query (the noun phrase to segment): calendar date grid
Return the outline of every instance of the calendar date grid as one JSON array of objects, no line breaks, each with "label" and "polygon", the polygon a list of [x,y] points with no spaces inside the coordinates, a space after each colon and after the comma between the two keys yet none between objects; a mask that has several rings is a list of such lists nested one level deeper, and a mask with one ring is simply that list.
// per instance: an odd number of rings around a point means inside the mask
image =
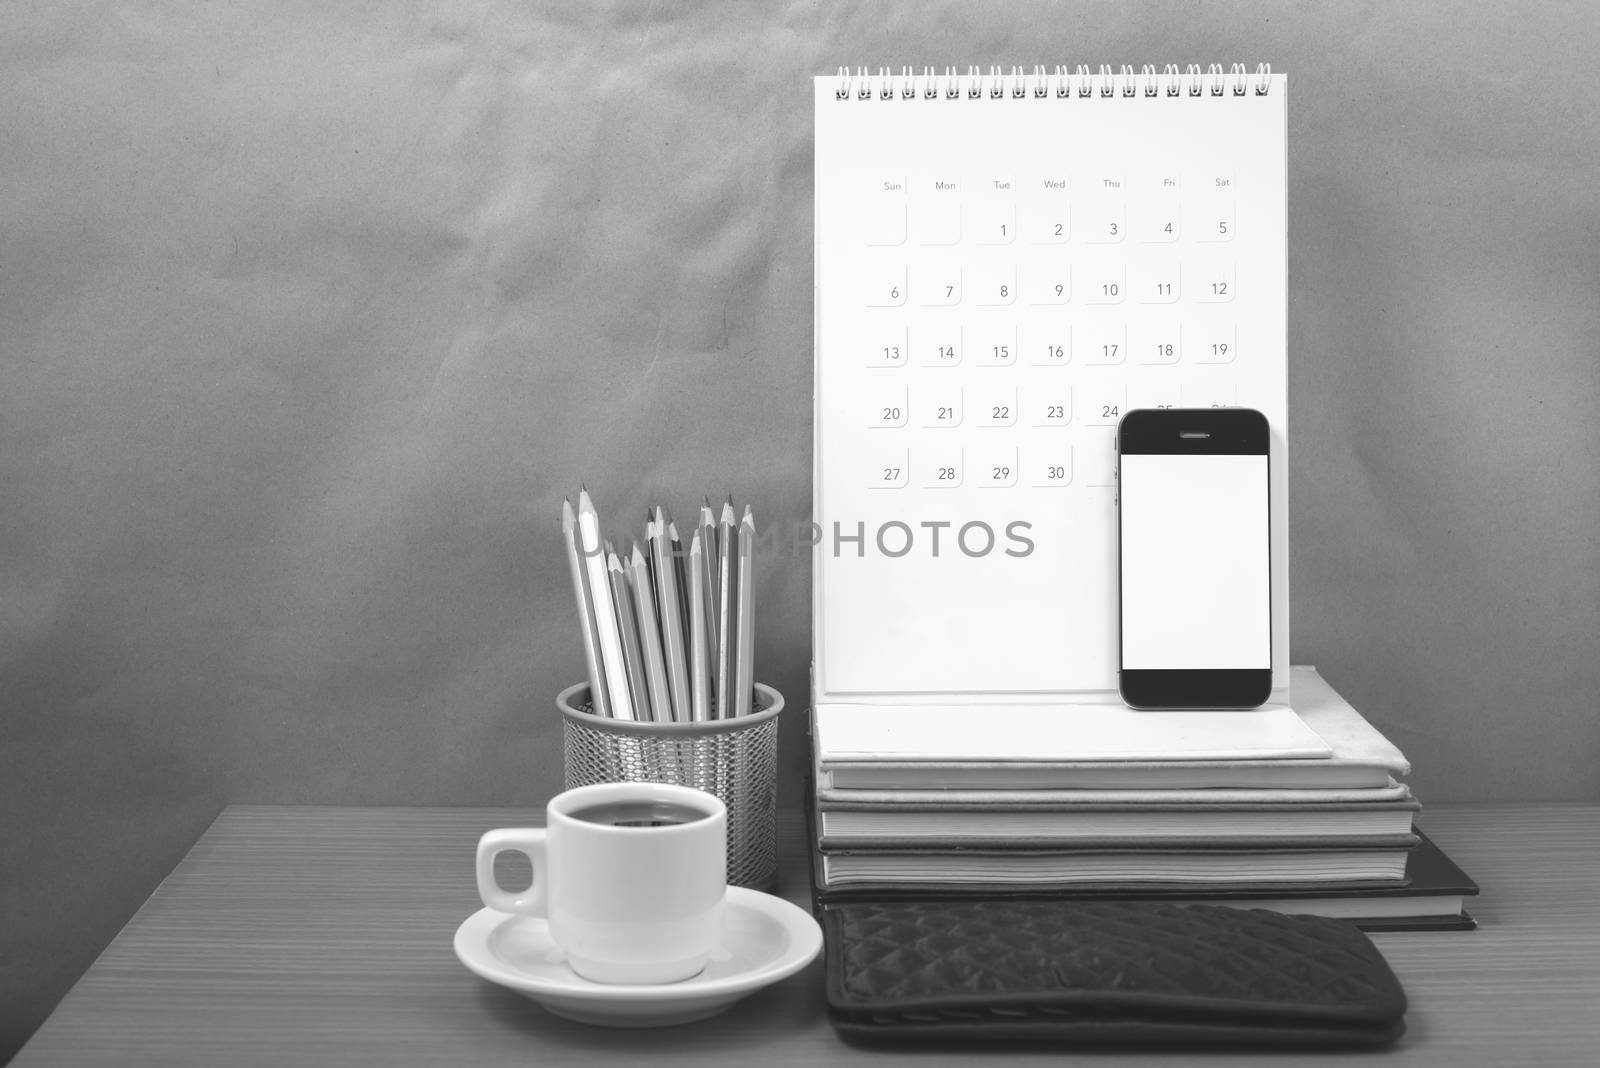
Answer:
[{"label": "calendar date grid", "polygon": [[850,358],[862,403],[855,425],[873,432],[864,439],[867,489],[1110,486],[1114,480],[1114,428],[1123,411],[1136,407],[1205,407],[1238,403],[1230,366],[1240,357],[1234,307],[1241,281],[1230,253],[1237,226],[1232,173],[1217,171],[1186,178],[1167,173],[1070,178],[1060,174],[967,178],[950,175],[857,177],[853,292],[842,296],[867,312]]}]

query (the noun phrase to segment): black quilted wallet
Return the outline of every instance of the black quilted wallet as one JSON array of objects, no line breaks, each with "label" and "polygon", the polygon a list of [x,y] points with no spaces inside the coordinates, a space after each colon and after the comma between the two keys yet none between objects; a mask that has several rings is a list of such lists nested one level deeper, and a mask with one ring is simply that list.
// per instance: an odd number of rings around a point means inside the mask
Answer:
[{"label": "black quilted wallet", "polygon": [[840,904],[825,909],[827,1002],[834,1025],[843,1036],[858,1040],[1019,1041],[1111,1046],[1379,1046],[1404,1033],[1405,991],[1367,935],[1348,922],[1264,911],[1161,903],[986,900]]}]

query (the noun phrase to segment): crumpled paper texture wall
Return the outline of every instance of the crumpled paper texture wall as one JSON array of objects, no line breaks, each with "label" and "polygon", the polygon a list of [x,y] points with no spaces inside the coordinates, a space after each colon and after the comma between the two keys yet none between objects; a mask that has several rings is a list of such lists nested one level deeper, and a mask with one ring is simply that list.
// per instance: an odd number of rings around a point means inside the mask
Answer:
[{"label": "crumpled paper texture wall", "polygon": [[[479,3],[59,4],[8,7],[0,51],[0,851],[0,1056],[15,1048],[226,802],[540,805],[561,780],[554,692],[582,674],[557,521],[560,499],[587,483],[614,538],[638,531],[650,503],[679,509],[732,492],[766,523],[798,523],[809,514],[811,327],[811,76],[844,64],[1266,61],[1290,73],[1290,395],[1293,658],[1319,668],[1408,752],[1422,799],[1596,798],[1600,539],[1597,396],[1600,124],[1586,77],[1600,59],[1594,12],[1579,4],[1481,7],[1465,18],[1447,4],[969,4]],[[763,560],[758,675],[787,695],[784,798],[799,800],[809,651],[809,564]]]}]

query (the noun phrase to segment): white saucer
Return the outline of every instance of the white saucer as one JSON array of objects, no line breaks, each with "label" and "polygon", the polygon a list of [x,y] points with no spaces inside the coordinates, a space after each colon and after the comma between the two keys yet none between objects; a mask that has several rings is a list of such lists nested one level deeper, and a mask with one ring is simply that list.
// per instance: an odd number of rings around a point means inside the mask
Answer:
[{"label": "white saucer", "polygon": [[780,898],[742,887],[729,887],[725,904],[725,944],[698,975],[676,983],[648,985],[616,985],[596,983],[577,976],[565,962],[565,954],[553,942],[545,920],[482,909],[463,922],[454,936],[455,954],[467,968],[483,978],[522,993],[556,1015],[592,1025],[638,1028],[681,1024],[714,1016],[749,994],[797,972],[817,957],[823,945],[820,927],[808,912]]}]

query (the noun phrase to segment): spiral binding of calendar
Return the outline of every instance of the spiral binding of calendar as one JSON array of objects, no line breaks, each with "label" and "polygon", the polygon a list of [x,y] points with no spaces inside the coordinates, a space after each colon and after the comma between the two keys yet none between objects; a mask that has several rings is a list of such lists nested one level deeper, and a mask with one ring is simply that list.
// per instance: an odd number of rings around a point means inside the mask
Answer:
[{"label": "spiral binding of calendar", "polygon": [[1252,73],[1243,63],[1235,63],[1226,68],[1221,64],[1179,66],[1169,63],[1159,70],[1150,63],[1140,67],[1101,65],[1097,68],[1035,65],[1030,72],[1017,65],[1009,68],[969,66],[965,74],[950,66],[942,69],[902,67],[898,73],[889,68],[840,68],[835,95],[840,100],[921,100],[1058,98],[1065,99],[1161,97],[1211,97],[1268,95],[1271,83],[1271,65],[1262,63]]}]

